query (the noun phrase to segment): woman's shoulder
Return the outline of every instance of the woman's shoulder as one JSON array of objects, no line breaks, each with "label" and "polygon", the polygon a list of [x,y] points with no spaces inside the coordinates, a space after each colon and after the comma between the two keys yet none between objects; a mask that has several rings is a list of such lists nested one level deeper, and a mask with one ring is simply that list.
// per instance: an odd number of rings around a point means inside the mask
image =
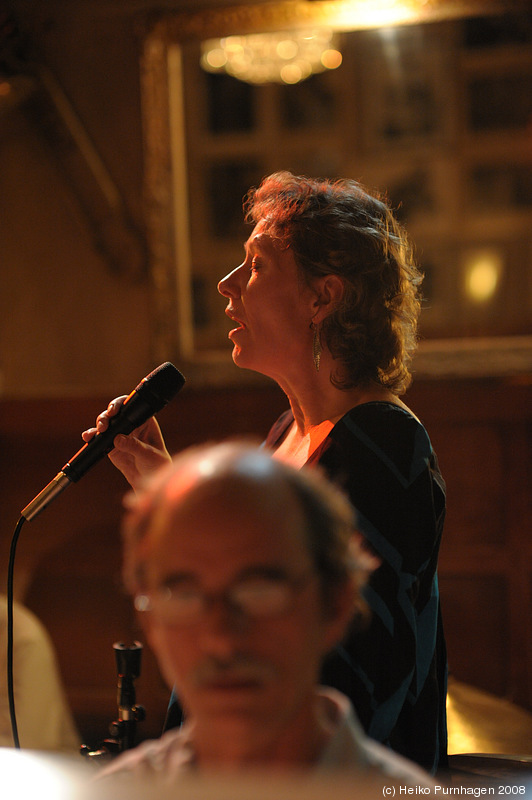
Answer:
[{"label": "woman's shoulder", "polygon": [[405,405],[398,405],[392,402],[376,401],[356,406],[347,412],[338,422],[331,433],[331,437],[343,450],[354,451],[358,453],[370,451],[381,460],[388,460],[405,465],[419,460],[425,463],[433,454],[430,438],[421,421]]},{"label": "woman's shoulder", "polygon": [[405,404],[388,401],[371,401],[355,406],[345,413],[339,421],[340,426],[345,426],[352,429],[357,428],[373,429],[377,431],[384,431],[387,435],[390,430],[399,431],[403,430],[418,434],[422,431],[427,435],[424,425],[418,418]]}]

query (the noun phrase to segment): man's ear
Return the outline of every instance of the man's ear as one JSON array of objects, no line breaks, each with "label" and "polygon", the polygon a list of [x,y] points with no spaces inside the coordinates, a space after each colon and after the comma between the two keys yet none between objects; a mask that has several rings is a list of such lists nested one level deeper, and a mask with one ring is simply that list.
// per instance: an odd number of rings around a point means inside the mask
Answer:
[{"label": "man's ear", "polygon": [[325,622],[326,630],[324,655],[334,648],[344,637],[350,624],[353,620],[356,612],[356,606],[357,594],[359,590],[350,580],[346,580],[343,585],[336,589],[334,597],[330,598]]},{"label": "man's ear", "polygon": [[343,279],[339,276],[334,274],[330,274],[316,279],[313,284],[313,288],[315,293],[314,308],[314,313],[312,318],[313,324],[318,324],[333,312],[343,298],[345,288]]}]

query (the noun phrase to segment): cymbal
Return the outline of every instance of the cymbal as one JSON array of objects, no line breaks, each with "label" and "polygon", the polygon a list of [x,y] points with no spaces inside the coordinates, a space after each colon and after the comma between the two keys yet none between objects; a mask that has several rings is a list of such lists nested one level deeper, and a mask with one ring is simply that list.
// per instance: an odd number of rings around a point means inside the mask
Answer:
[{"label": "cymbal", "polygon": [[486,753],[532,755],[532,713],[503,698],[498,697],[482,690],[450,678],[448,686],[447,707],[448,722],[449,754],[462,753]]}]

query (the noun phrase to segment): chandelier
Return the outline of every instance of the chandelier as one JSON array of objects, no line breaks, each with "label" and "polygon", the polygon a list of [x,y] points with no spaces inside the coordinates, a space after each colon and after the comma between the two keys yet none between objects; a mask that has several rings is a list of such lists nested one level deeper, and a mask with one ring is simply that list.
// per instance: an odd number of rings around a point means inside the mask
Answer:
[{"label": "chandelier", "polygon": [[202,43],[201,66],[209,72],[224,72],[239,79],[254,84],[275,83],[295,84],[307,78],[312,74],[339,67],[342,62],[342,56],[336,45],[334,33],[327,29],[306,31],[284,31],[269,33],[259,33],[239,36],[233,35],[218,39],[210,39]]}]

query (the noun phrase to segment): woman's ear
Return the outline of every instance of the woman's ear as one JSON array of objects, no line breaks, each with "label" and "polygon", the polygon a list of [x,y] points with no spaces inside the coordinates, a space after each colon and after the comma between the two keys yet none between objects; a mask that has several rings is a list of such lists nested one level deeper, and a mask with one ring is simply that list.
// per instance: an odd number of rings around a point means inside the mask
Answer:
[{"label": "woman's ear", "polygon": [[314,308],[315,313],[311,319],[315,324],[319,324],[323,319],[331,314],[342,300],[344,292],[344,280],[339,276],[334,274],[330,274],[314,280],[313,288],[315,293]]}]

